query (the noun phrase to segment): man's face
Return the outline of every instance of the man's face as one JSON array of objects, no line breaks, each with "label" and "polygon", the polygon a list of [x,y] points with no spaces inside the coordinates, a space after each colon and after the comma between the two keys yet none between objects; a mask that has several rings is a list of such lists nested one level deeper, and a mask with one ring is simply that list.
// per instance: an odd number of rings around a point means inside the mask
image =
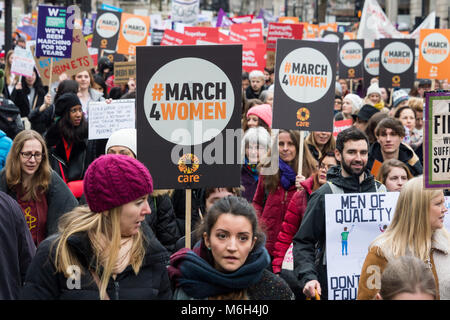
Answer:
[{"label": "man's face", "polygon": [[255,77],[250,80],[251,86],[254,92],[255,91],[259,91],[263,86],[265,81],[264,82],[264,78]]},{"label": "man's face", "polygon": [[380,130],[379,136],[377,136],[377,139],[381,147],[382,152],[386,154],[390,154],[394,153],[399,149],[401,141],[402,141],[403,137],[400,136],[390,128],[387,128],[383,130]]},{"label": "man's face", "polygon": [[366,140],[350,140],[344,143],[344,147],[342,153],[336,149],[335,152],[336,158],[340,161],[343,172],[346,177],[351,175],[359,177],[365,170],[367,165],[368,157],[368,145]]}]

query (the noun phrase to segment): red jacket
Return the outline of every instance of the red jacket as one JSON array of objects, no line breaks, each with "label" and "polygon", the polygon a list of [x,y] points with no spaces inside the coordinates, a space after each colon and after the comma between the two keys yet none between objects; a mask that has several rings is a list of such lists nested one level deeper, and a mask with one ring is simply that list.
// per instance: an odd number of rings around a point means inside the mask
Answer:
[{"label": "red jacket", "polygon": [[280,273],[285,254],[293,240],[293,238],[298,230],[304,215],[307,205],[307,203],[311,193],[320,187],[317,181],[317,174],[313,174],[312,176],[300,183],[304,189],[304,190],[295,193],[288,205],[288,207],[274,246],[272,266],[274,273]]},{"label": "red jacket", "polygon": [[[266,194],[264,186],[264,176],[260,176],[255,194],[252,203],[256,211],[258,217],[259,223],[266,235],[266,247],[270,255],[273,255],[274,246],[288,205],[292,197],[296,191],[295,185],[291,186],[289,190],[285,190],[279,182],[276,191]],[[265,205],[264,202],[265,197],[266,198]]]}]

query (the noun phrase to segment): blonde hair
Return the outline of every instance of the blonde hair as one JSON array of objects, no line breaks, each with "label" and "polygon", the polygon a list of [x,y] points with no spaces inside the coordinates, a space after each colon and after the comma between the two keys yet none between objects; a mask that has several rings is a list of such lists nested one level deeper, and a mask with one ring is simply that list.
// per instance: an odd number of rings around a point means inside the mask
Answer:
[{"label": "blonde hair", "polygon": [[[86,206],[80,206],[61,217],[58,225],[59,235],[52,246],[56,245],[56,250],[54,263],[57,271],[63,273],[66,277],[70,276],[68,267],[76,265],[80,266],[80,263],[70,248],[67,240],[73,235],[80,232],[86,232],[89,238],[93,251],[95,259],[95,270],[90,271],[100,274],[100,266],[103,265],[103,272],[99,284],[100,299],[104,300],[107,294],[106,289],[119,253],[121,237],[120,222],[120,218],[123,205],[102,213],[97,213],[93,212]],[[132,236],[133,242],[131,249],[131,254],[130,263],[135,273],[138,274],[145,255],[145,246],[146,240],[141,230],[138,233]]]},{"label": "blonde hair", "polygon": [[422,98],[412,97],[410,97],[408,101],[408,106],[412,109],[413,109],[415,113],[418,112],[423,112],[423,106],[424,102]]},{"label": "blonde hair", "polygon": [[429,190],[423,188],[423,175],[411,179],[403,186],[398,199],[392,221],[385,232],[377,237],[371,244],[370,248],[374,246],[380,246],[383,252],[391,254],[393,258],[396,258],[410,254],[424,261],[428,259],[430,254],[432,239],[432,232],[429,215],[431,199],[442,194],[442,189],[436,189]]},{"label": "blonde hair", "polygon": [[314,136],[314,132],[310,132],[310,133],[305,139],[305,144],[307,145],[311,145],[317,150],[319,155],[317,160],[321,158],[323,154],[325,154],[329,152],[334,152],[334,151],[336,147],[336,142],[335,137],[331,134],[329,139],[325,145],[322,148],[318,146]]}]

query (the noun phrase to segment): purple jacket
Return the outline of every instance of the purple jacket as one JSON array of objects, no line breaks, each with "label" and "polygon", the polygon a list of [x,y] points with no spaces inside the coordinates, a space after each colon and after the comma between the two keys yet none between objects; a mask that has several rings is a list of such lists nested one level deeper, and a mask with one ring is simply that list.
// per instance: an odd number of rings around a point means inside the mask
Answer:
[{"label": "purple jacket", "polygon": [[255,194],[258,183],[258,180],[255,180],[252,174],[248,168],[244,165],[242,165],[241,172],[241,184],[244,188],[245,189],[242,193],[242,197],[246,198],[250,203],[253,201],[254,194]]}]

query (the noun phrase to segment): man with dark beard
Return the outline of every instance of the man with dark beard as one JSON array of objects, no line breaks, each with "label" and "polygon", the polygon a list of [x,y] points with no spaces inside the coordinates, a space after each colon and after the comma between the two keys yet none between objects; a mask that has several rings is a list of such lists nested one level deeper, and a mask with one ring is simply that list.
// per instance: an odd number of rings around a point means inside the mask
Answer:
[{"label": "man with dark beard", "polygon": [[327,176],[327,182],[311,195],[302,223],[293,240],[294,246],[293,252],[294,260],[294,275],[298,279],[300,288],[303,288],[303,294],[307,297],[314,297],[316,291],[323,299],[327,299],[327,270],[325,252],[326,231],[325,226],[325,194],[340,193],[354,193],[385,192],[386,188],[371,175],[367,167],[369,143],[368,138],[364,133],[355,127],[351,127],[339,133],[337,137],[335,155],[340,164],[329,169]]}]

